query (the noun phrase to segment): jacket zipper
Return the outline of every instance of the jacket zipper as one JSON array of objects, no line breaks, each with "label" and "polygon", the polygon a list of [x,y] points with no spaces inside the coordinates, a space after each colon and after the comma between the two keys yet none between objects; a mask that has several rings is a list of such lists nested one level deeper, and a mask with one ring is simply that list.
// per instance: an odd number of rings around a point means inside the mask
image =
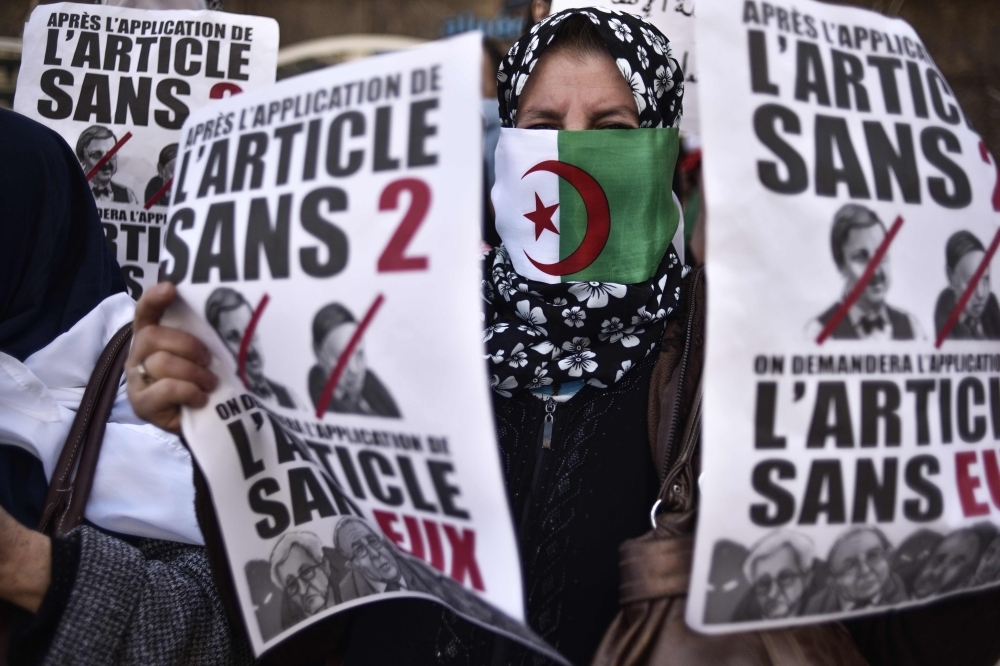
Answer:
[{"label": "jacket zipper", "polygon": [[535,463],[532,473],[532,479],[522,512],[520,529],[522,540],[539,482],[542,470],[550,452],[554,426],[554,413],[558,403],[550,396],[545,402],[545,413],[540,434],[540,444],[537,450]]},{"label": "jacket zipper", "polygon": [[[545,412],[541,429],[539,433],[539,445],[537,450],[535,463],[532,473],[531,483],[526,495],[518,533],[518,543],[523,546],[534,497],[541,477],[541,471],[552,449],[551,446],[554,427],[554,413],[558,403],[550,396],[545,402]],[[507,662],[509,640],[495,634],[491,654],[490,666],[500,666]]]},{"label": "jacket zipper", "polygon": [[661,481],[665,479],[669,470],[672,450],[679,423],[681,403],[685,376],[690,353],[691,335],[693,328],[693,323],[696,313],[695,300],[698,284],[702,275],[702,270],[698,269],[693,278],[690,293],[690,304],[686,329],[685,342],[678,379],[678,388],[675,398],[670,427],[668,434],[666,448],[659,477]]}]

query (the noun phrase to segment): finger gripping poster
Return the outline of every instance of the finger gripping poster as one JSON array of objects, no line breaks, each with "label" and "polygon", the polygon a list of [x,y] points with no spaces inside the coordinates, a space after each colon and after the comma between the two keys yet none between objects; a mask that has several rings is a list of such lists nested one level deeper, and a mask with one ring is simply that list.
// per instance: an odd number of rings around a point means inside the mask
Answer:
[{"label": "finger gripping poster", "polygon": [[37,6],[25,26],[23,55],[13,109],[57,131],[74,151],[90,184],[107,238],[123,272],[130,295],[136,299],[157,280],[171,187],[177,161],[180,130],[191,111],[215,100],[275,82],[279,27],[274,19],[209,11],[157,11],[74,3],[57,3]]},{"label": "finger gripping poster", "polygon": [[1000,191],[996,162],[964,115],[951,88],[914,30],[906,22],[863,10],[804,1],[792,3],[722,0],[701,6],[697,29],[708,210],[708,326],[700,513],[687,622],[701,631],[716,633],[820,622],[922,604],[1000,582],[1000,446],[1000,308],[990,278],[1000,240]]},{"label": "finger gripping poster", "polygon": [[501,474],[483,361],[480,298],[481,125],[478,110],[480,36],[472,35],[327,69],[228,99],[192,115],[183,128],[167,226],[162,277],[177,284],[182,301],[168,313],[168,323],[194,333],[210,347],[221,383],[204,409],[184,409],[183,432],[209,483],[251,643],[258,655],[303,628],[341,610],[376,601],[415,595],[439,601],[472,621],[549,654],[556,654],[524,626],[519,558]]}]

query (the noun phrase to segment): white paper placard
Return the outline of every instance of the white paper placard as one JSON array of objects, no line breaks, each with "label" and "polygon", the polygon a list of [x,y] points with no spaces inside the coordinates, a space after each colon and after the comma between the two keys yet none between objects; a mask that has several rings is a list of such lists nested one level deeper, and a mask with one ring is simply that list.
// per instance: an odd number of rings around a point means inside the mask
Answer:
[{"label": "white paper placard", "polygon": [[59,132],[73,150],[87,174],[121,141],[119,149],[91,176],[90,183],[108,240],[123,271],[129,293],[137,300],[144,289],[157,282],[169,195],[157,197],[173,176],[180,129],[190,112],[215,100],[275,82],[279,31],[275,19],[210,11],[159,11],[74,3],[59,3],[36,6],[25,26],[22,58],[13,109]]},{"label": "white paper placard", "polygon": [[[702,89],[707,223],[708,322],[699,521],[687,620],[696,629],[712,633],[820,622],[923,603],[1000,579],[1000,481],[996,453],[1000,430],[1000,308],[988,282],[1000,221],[996,163],[961,111],[953,93],[909,24],[868,11],[807,1],[788,4],[720,0],[700,6],[697,37]],[[971,281],[969,304],[949,320]]]},{"label": "white paper placard", "polygon": [[525,625],[518,553],[500,468],[482,346],[479,241],[481,205],[480,35],[472,34],[318,71],[196,111],[184,126],[178,179],[173,188],[163,276],[177,283],[183,302],[168,313],[170,324],[193,332],[210,346],[221,383],[205,409],[184,409],[182,430],[209,482],[253,646],[258,655],[300,629],[340,610],[393,596],[420,595],[441,601],[475,622],[554,655]]}]

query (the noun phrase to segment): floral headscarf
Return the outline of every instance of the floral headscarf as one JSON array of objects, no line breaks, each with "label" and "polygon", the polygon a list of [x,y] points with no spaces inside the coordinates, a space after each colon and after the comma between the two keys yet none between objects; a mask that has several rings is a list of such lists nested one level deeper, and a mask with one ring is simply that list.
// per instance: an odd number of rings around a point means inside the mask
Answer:
[{"label": "floral headscarf", "polygon": [[669,41],[655,26],[632,14],[601,7],[568,9],[551,15],[532,27],[531,31],[514,44],[501,62],[497,75],[500,114],[504,127],[514,127],[519,97],[535,65],[544,51],[554,40],[562,22],[571,16],[582,15],[591,21],[632,91],[636,102],[641,127],[677,127],[681,121],[684,78]]}]

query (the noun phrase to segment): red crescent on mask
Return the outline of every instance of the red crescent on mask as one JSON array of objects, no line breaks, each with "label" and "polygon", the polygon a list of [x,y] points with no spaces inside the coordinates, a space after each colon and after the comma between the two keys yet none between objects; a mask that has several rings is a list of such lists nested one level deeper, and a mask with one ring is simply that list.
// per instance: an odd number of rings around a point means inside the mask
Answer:
[{"label": "red crescent on mask", "polygon": [[602,188],[592,176],[582,169],[570,164],[555,160],[547,160],[537,164],[526,172],[522,179],[533,172],[544,171],[553,173],[567,182],[577,190],[583,200],[587,213],[587,227],[583,238],[577,249],[564,259],[556,263],[548,264],[538,262],[525,252],[525,256],[539,270],[549,275],[556,276],[570,275],[582,271],[593,263],[603,251],[610,234],[610,214],[608,200]]}]

